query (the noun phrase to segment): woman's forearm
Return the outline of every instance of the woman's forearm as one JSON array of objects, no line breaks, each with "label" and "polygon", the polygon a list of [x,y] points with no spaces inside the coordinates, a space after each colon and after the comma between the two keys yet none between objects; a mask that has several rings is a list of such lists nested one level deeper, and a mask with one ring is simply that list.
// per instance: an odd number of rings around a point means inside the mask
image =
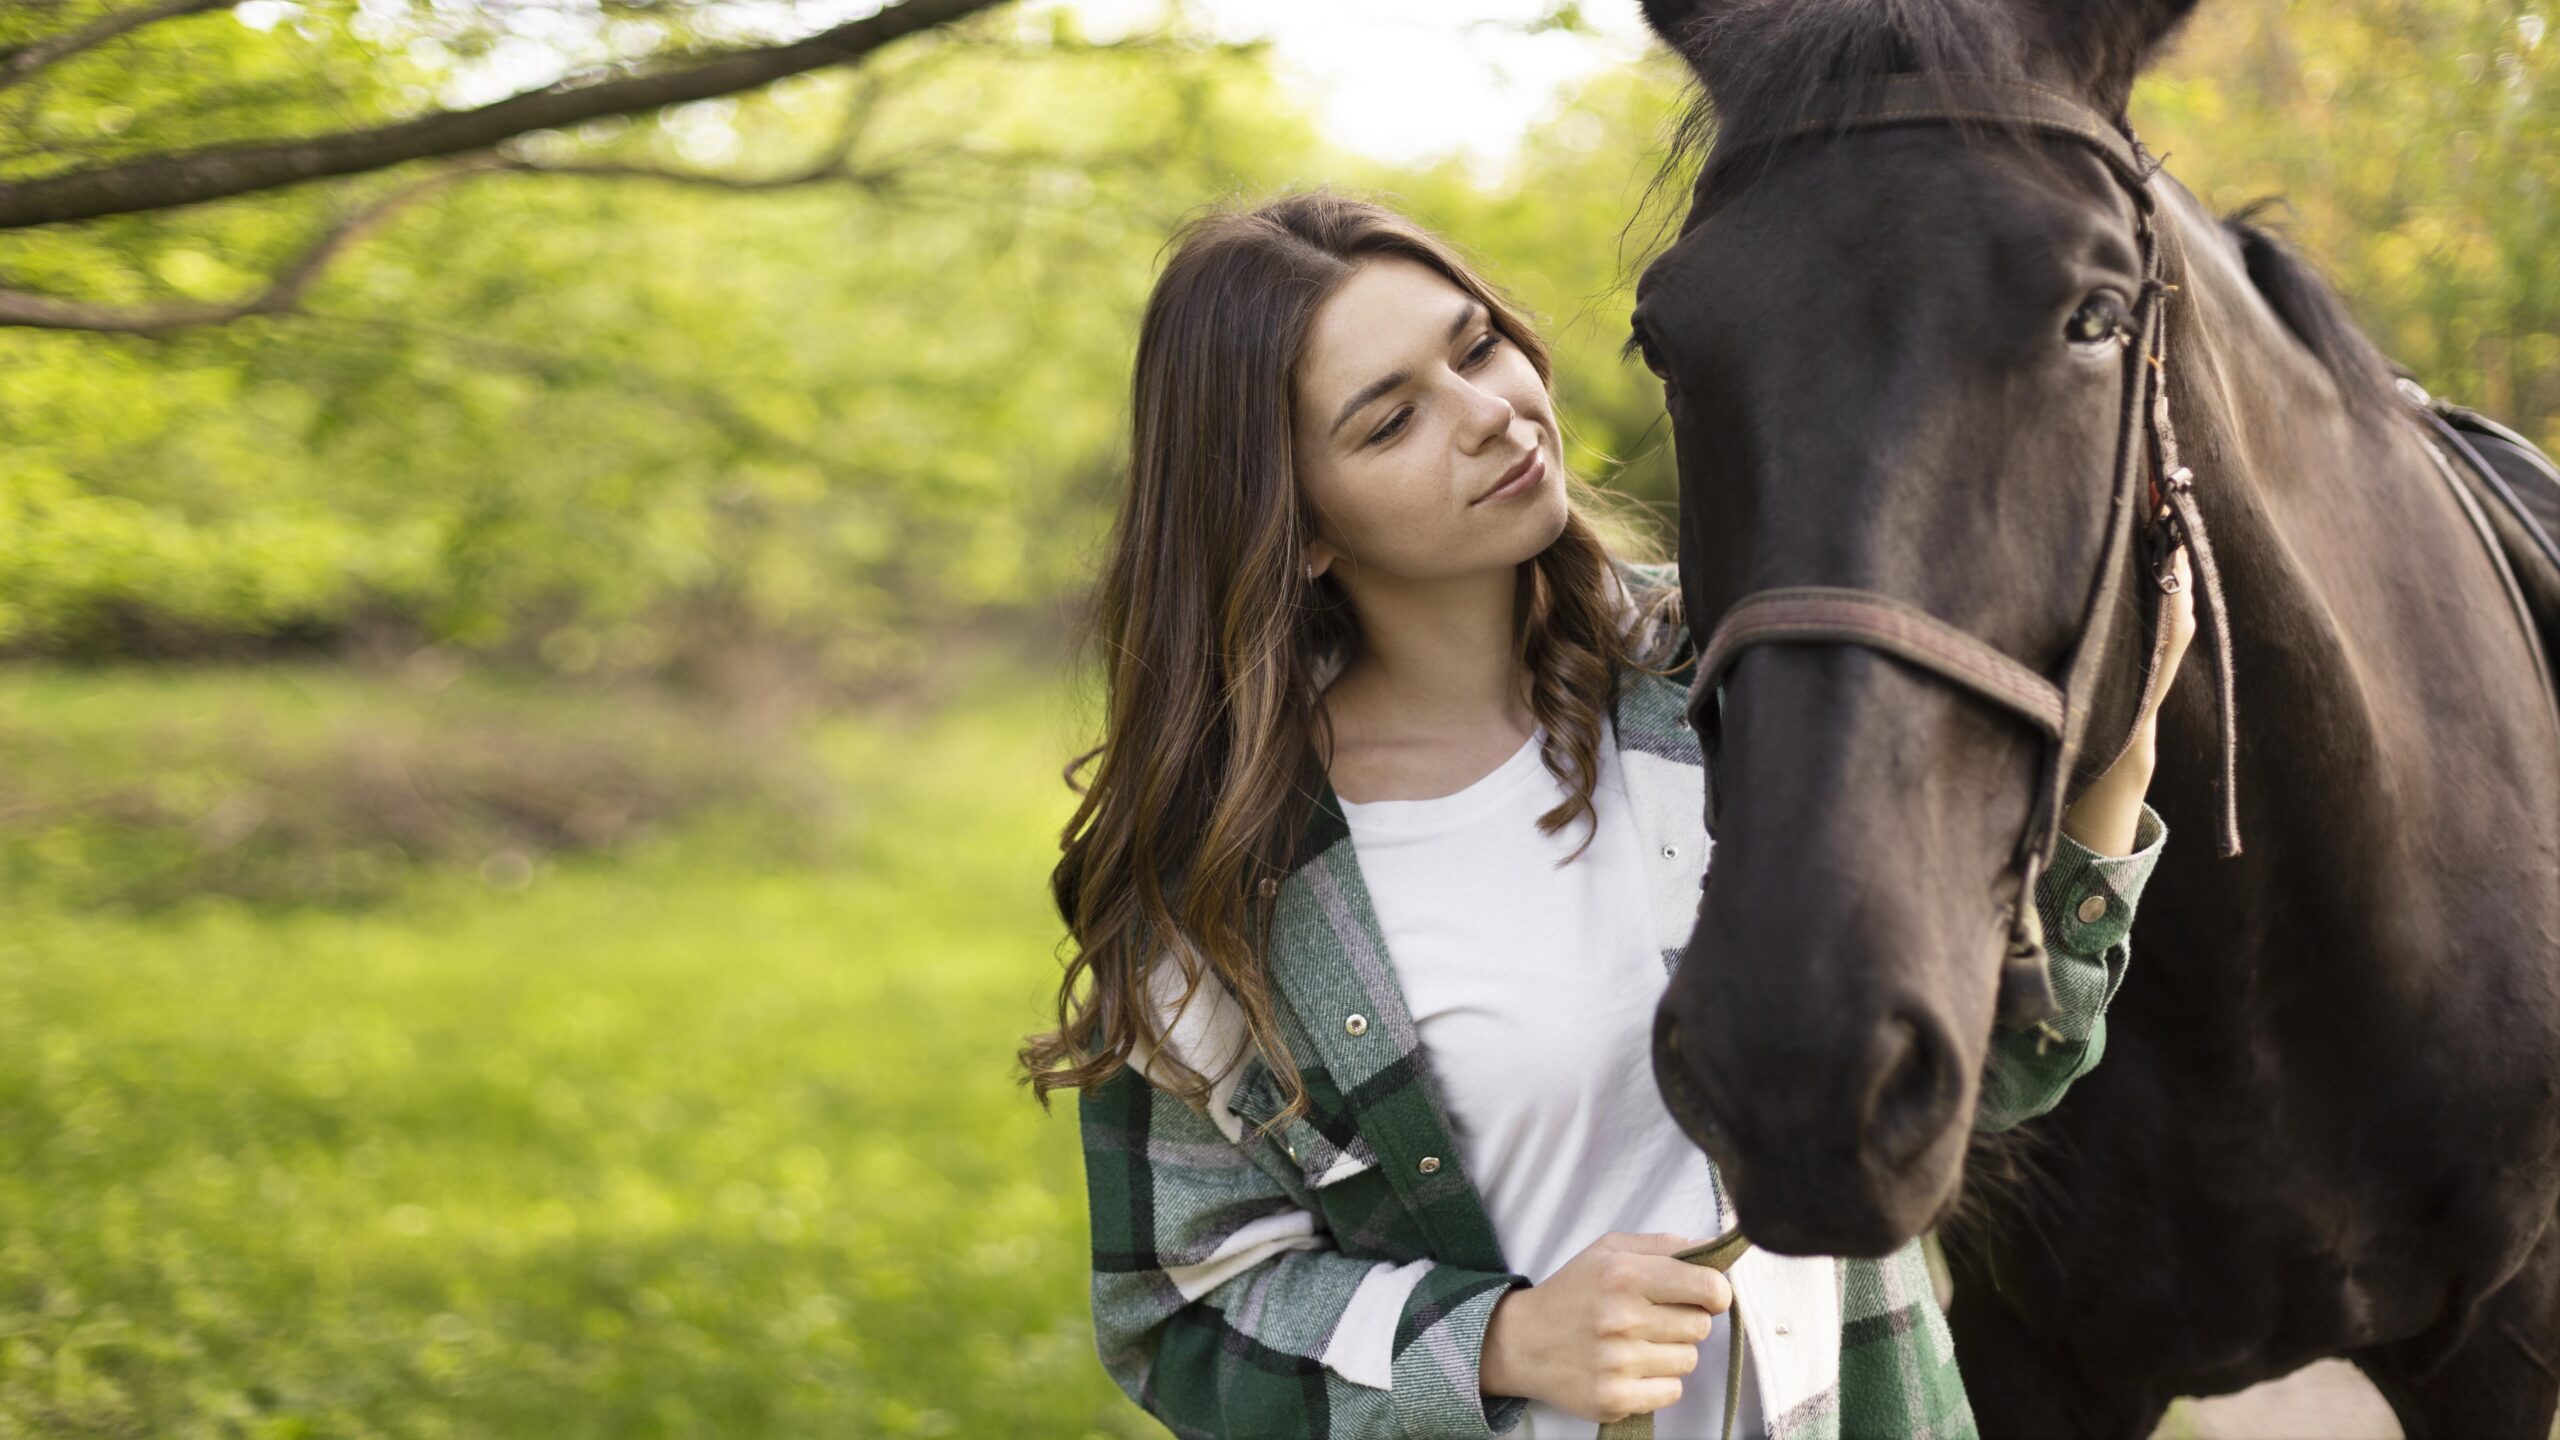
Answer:
[{"label": "woman's forearm", "polygon": [[2134,850],[2143,798],[2148,788],[2156,762],[2156,717],[2145,722],[2121,758],[2071,804],[2062,821],[2062,830],[2072,839],[2096,853],[2109,856],[2126,856]]}]

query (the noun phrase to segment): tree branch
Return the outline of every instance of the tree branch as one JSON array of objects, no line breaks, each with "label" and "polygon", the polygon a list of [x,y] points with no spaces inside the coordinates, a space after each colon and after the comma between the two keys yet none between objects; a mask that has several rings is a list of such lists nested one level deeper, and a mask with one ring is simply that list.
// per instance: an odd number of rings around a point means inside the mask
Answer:
[{"label": "tree branch", "polygon": [[864,169],[831,157],[798,171],[768,176],[729,175],[618,161],[573,161],[546,163],[515,159],[502,160],[497,167],[539,174],[590,177],[647,179],[738,192],[776,190],[839,181],[880,194],[895,180],[896,171]]},{"label": "tree branch", "polygon": [[0,230],[172,208],[424,159],[481,152],[522,133],[754,89],[793,74],[840,65],[913,33],[941,26],[998,3],[994,0],[904,0],[846,25],[785,45],[719,54],[685,69],[524,93],[475,110],[439,112],[386,126],[286,141],[208,147],[99,166],[0,187]]},{"label": "tree branch", "polygon": [[[548,163],[509,157],[494,158],[486,168],[549,175],[653,180],[737,192],[757,192],[839,181],[882,197],[919,194],[909,177],[939,169],[914,162],[920,159],[946,157],[975,163],[988,173],[1018,175],[1041,169],[1072,169],[1090,175],[1130,171],[1144,173],[1160,168],[1165,158],[1160,152],[1137,148],[1079,154],[1030,150],[986,151],[951,142],[932,142],[908,147],[890,158],[898,162],[857,165],[833,150],[803,169],[769,176],[729,175],[633,162],[576,160]],[[971,193],[954,189],[954,198]]]},{"label": "tree branch", "polygon": [[326,232],[264,290],[246,300],[224,304],[188,303],[125,311],[20,291],[0,290],[0,327],[9,327],[155,335],[193,326],[224,323],[253,315],[296,311],[303,293],[332,259],[387,222],[398,211],[470,174],[491,168],[488,162],[458,164],[394,192],[361,209]]},{"label": "tree branch", "polygon": [[132,31],[168,19],[207,11],[232,9],[240,0],[162,0],[158,3],[110,13],[82,27],[8,50],[0,59],[0,92],[15,86],[42,69]]},{"label": "tree branch", "polygon": [[[471,176],[509,172],[655,180],[737,192],[758,192],[832,182],[849,184],[883,198],[916,195],[909,175],[930,168],[911,164],[856,166],[841,152],[842,137],[818,161],[799,171],[764,177],[725,175],[611,161],[544,164],[493,154],[464,157],[434,175],[386,195],[330,228],[256,296],[230,303],[181,303],[128,311],[0,287],[0,327],[153,335],[260,315],[298,313],[302,296],[327,266],[406,207],[443,188]],[[984,153],[946,142],[909,148],[901,156],[952,155],[982,163],[995,172],[1072,167],[1087,173],[1145,172],[1160,164],[1162,156],[1142,149],[1069,156],[1028,151]],[[966,192],[953,192],[947,199],[968,199]]]}]

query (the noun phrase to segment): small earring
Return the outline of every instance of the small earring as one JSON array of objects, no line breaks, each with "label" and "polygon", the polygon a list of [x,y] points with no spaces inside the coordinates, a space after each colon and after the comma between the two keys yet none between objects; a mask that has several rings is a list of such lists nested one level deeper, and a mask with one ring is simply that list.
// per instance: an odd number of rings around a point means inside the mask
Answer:
[{"label": "small earring", "polygon": [[1306,581],[1311,584],[1317,579],[1317,573],[1311,561],[1302,563]]}]

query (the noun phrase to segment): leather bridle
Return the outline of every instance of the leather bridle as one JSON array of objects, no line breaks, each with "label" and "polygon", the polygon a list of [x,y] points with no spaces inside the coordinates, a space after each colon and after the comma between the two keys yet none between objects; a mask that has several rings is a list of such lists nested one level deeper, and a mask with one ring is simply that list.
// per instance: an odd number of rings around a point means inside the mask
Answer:
[{"label": "leather bridle", "polygon": [[[2074,99],[2036,86],[1976,76],[1902,74],[1849,84],[1813,102],[1814,117],[1719,138],[1697,186],[1738,157],[1788,139],[1885,126],[1975,123],[2014,127],[2074,141],[2094,150],[2133,198],[2143,278],[2123,384],[2114,481],[2106,539],[2073,653],[2060,683],[1902,599],[1868,590],[1824,585],[1785,586],[1753,592],[1726,609],[1700,654],[1687,708],[1707,765],[1706,823],[1711,836],[1716,826],[1720,678],[1746,648],[1759,644],[1844,642],[1876,648],[1946,679],[2024,720],[2044,738],[2039,784],[2015,852],[2016,891],[2000,912],[2008,936],[1999,989],[1998,1022],[2054,1038],[2049,1021],[2056,1011],[2035,897],[2035,878],[2049,860],[2071,788],[2075,708],[2089,705],[2126,573],[2124,547],[2138,539],[2153,583],[2150,650],[2135,711],[2137,721],[2106,755],[2109,766],[2132,745],[2140,714],[2153,702],[2168,639],[2165,607],[2180,583],[2172,567],[2178,544],[2188,548],[2211,641],[2221,754],[2217,788],[2221,854],[2240,853],[2234,784],[2236,741],[2232,652],[2219,578],[2188,468],[2180,464],[2166,393],[2165,305],[2175,286],[2164,250],[2176,249],[2175,226],[2161,221],[2151,179],[2158,169],[2123,118],[2109,121]],[[2147,452],[2150,509],[2134,511]]]}]

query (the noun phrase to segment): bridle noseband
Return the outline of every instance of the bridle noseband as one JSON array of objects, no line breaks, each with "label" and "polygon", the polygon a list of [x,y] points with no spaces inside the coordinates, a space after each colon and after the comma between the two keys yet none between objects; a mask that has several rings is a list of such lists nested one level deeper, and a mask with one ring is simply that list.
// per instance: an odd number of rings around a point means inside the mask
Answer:
[{"label": "bridle noseband", "polygon": [[[2045,738],[2040,780],[2013,862],[2018,888],[2001,912],[2008,935],[1997,1004],[2000,1024],[2055,1035],[2047,1023],[2056,1010],[2033,885],[2054,847],[2070,786],[2074,708],[2087,706],[2124,582],[2124,546],[2138,538],[2152,582],[2151,647],[2135,709],[2137,719],[2155,696],[2166,646],[2165,606],[2180,584],[2172,568],[2176,544],[2187,545],[2200,591],[2197,600],[2211,637],[2221,756],[2217,785],[2221,854],[2240,853],[2234,786],[2236,735],[2231,648],[2220,584],[2189,470],[2179,463],[2166,392],[2165,304],[2177,286],[2164,278],[2164,248],[2175,248],[2175,228],[2159,222],[2151,178],[2158,170],[2124,119],[2108,121],[2074,99],[2035,86],[1983,77],[1904,73],[1856,83],[1817,107],[1818,117],[1719,138],[1697,185],[1738,156],[1789,138],[1895,125],[1983,123],[2018,127],[2082,143],[2096,152],[2133,198],[2144,280],[2123,388],[2113,493],[2105,544],[2074,650],[2061,684],[1900,598],[1854,588],[1812,585],[1762,589],[1732,604],[1715,626],[1699,657],[1687,709],[1708,769],[1706,821],[1715,830],[1720,718],[1717,682],[1745,649],[1756,644],[1844,642],[1868,646],[1929,670],[2027,721]],[[2148,517],[2165,503],[2168,513],[2136,524],[2136,498],[2146,450],[2150,456]],[[2136,726],[2106,755],[2109,766],[2131,746]]]}]

